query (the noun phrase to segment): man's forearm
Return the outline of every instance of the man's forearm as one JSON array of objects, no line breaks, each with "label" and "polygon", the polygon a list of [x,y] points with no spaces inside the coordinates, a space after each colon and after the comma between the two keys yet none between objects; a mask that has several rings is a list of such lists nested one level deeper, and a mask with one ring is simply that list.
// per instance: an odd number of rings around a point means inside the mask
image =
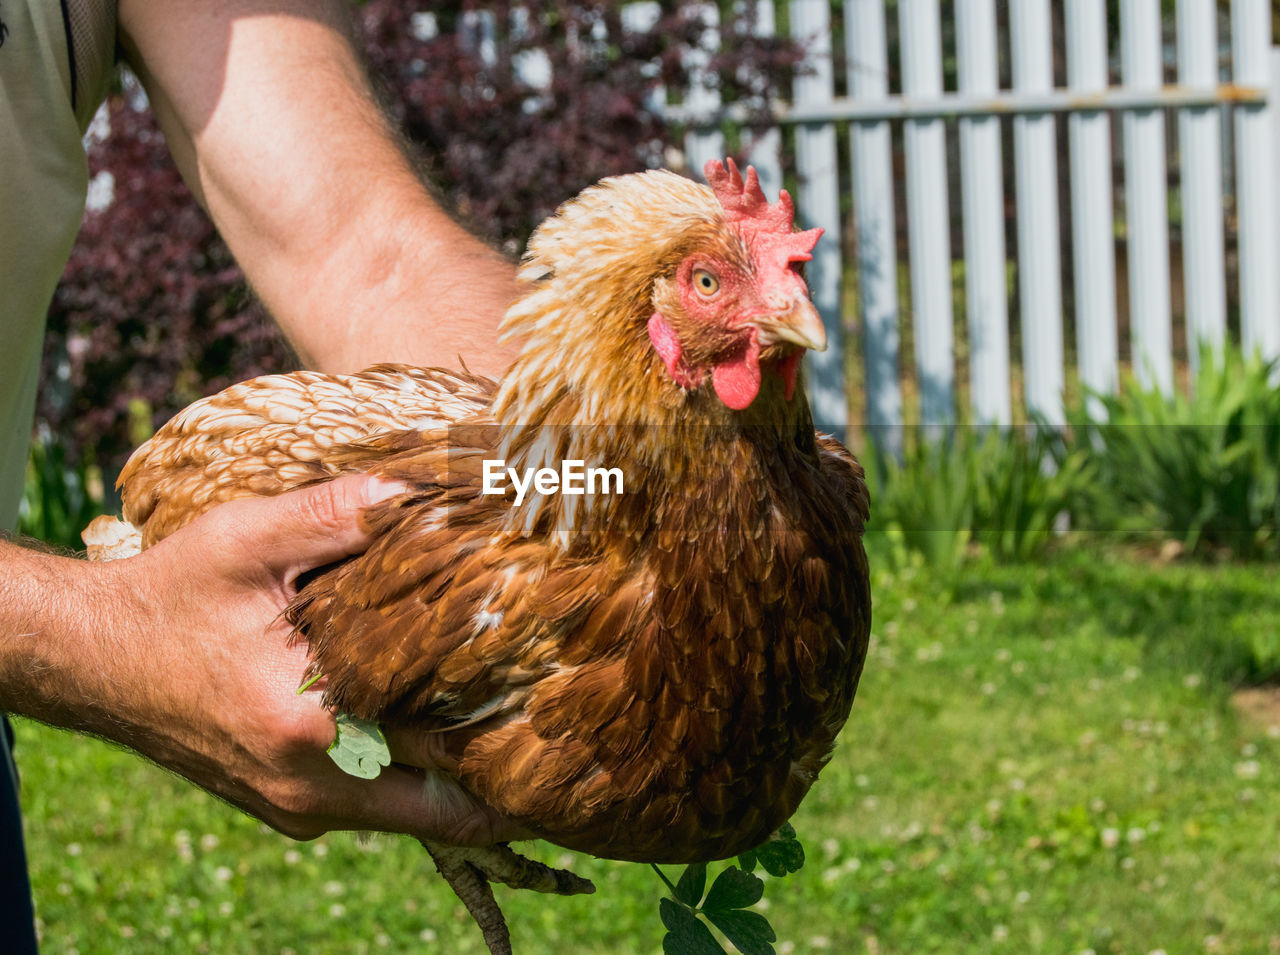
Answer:
[{"label": "man's forearm", "polygon": [[[374,200],[362,214],[363,225],[348,227],[329,253],[322,283],[297,283],[274,302],[262,291],[274,315],[296,311],[295,321],[327,326],[327,334],[290,335],[295,347],[308,366],[331,371],[353,371],[380,360],[457,367],[460,359],[474,372],[498,378],[514,358],[514,351],[496,344],[498,320],[517,293],[514,267],[453,222],[442,210],[405,189],[398,198],[388,192]],[[400,203],[400,209],[379,210]],[[279,318],[288,331],[290,322]]]},{"label": "man's forearm", "polygon": [[427,194],[374,99],[348,36],[348,11],[340,0],[306,3],[295,0],[232,0],[215,6],[195,0],[121,0],[120,13],[126,51],[144,81],[174,156],[269,308],[307,363],[328,371],[353,370],[375,361],[455,365],[460,356],[473,371],[498,376],[515,355],[495,345],[497,322],[516,292],[514,267],[458,226]]},{"label": "man's forearm", "polygon": [[17,713],[53,724],[106,735],[116,720],[108,715],[116,706],[109,693],[111,682],[107,645],[111,632],[105,621],[110,612],[97,568],[72,559],[40,552],[0,539],[0,710]]},{"label": "man's forearm", "polygon": [[162,680],[138,678],[144,673],[161,674],[181,668],[173,643],[148,642],[142,637],[155,623],[145,584],[122,564],[90,562],[45,552],[0,539],[0,710],[122,743],[162,761],[188,752],[185,742],[175,730],[173,695]]}]

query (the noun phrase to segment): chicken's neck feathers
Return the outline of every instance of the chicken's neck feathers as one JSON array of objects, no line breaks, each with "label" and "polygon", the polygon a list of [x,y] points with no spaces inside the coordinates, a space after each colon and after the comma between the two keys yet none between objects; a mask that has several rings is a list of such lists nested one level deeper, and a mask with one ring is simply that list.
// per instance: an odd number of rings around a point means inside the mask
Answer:
[{"label": "chicken's neck feathers", "polygon": [[756,400],[742,412],[727,408],[710,387],[687,388],[674,381],[649,338],[648,323],[655,306],[655,292],[694,249],[741,241],[726,226],[723,208],[710,188],[666,171],[607,180],[587,190],[542,225],[531,240],[520,274],[529,291],[507,311],[502,334],[522,340],[522,351],[495,394],[491,415],[501,430],[500,453],[508,468],[558,470],[564,460],[583,461],[590,467],[622,469],[626,491],[619,497],[544,495],[511,510],[505,532],[520,536],[555,531],[551,539],[566,546],[582,536],[604,533],[630,503],[642,504],[654,515],[662,514],[667,497],[737,482],[741,476],[718,471],[754,456],[798,453],[797,448],[812,444],[812,426],[801,390],[788,402],[779,375],[766,375]]}]

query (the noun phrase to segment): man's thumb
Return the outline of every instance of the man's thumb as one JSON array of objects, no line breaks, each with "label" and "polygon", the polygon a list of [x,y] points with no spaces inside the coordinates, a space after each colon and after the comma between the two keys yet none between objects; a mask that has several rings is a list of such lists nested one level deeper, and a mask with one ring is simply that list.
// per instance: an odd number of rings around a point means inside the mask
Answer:
[{"label": "man's thumb", "polygon": [[301,573],[363,551],[372,540],[359,519],[364,509],[405,491],[405,485],[365,475],[350,475],[270,498],[246,499],[234,503],[242,510],[237,516],[251,528],[249,544],[255,550],[251,556],[258,562],[291,583]]}]

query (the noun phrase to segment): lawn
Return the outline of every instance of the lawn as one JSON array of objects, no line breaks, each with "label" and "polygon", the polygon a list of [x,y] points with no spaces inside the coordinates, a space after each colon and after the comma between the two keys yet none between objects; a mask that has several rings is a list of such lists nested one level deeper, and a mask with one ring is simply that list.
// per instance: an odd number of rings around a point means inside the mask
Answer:
[{"label": "lawn", "polygon": [[[1280,952],[1280,693],[1251,692],[1245,714],[1233,691],[1265,675],[1259,661],[1280,659],[1280,571],[1276,567],[1163,563],[1129,551],[1063,546],[1035,566],[1000,566],[979,560],[947,572],[921,569],[875,574],[873,644],[859,695],[837,755],[794,820],[809,857],[802,872],[767,885],[765,912],[779,933],[779,952]],[[408,840],[335,834],[311,843],[295,844],[120,750],[28,723],[17,726],[32,867],[45,952],[480,952],[479,934],[417,846]],[[594,897],[546,898],[498,890],[519,952],[659,953],[663,931],[656,911],[663,884],[645,867],[594,861],[542,847],[543,858],[566,859],[600,886]]]}]

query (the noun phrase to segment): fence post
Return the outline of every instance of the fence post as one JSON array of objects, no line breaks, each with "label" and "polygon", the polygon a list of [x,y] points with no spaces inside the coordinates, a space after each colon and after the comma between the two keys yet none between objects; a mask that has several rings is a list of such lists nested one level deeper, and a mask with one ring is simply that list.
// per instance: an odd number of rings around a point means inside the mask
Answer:
[{"label": "fence post", "polygon": [[[826,326],[828,350],[808,355],[809,393],[815,423],[819,429],[843,436],[848,423],[848,404],[844,386],[841,290],[840,196],[834,123],[801,124],[796,130],[796,153],[799,179],[798,214],[806,227],[822,227],[826,232],[806,270],[812,296]],[[831,58],[831,32],[828,0],[791,0],[792,35],[806,45],[805,73],[794,78],[793,91],[797,106],[829,102],[834,94]]]},{"label": "fence post", "polygon": [[[1129,290],[1129,314],[1133,367],[1139,381],[1171,395],[1173,383],[1168,253],[1167,154],[1163,111],[1147,107],[1126,111],[1123,118]],[[1122,70],[1126,86],[1155,92],[1162,86],[1160,6],[1158,0],[1122,0],[1121,13]]]},{"label": "fence post", "polygon": [[[1103,110],[1073,112],[1068,119],[1071,188],[1076,336],[1080,381],[1087,388],[1100,393],[1113,393],[1117,387],[1118,347],[1114,253],[1110,118]],[[1108,85],[1105,0],[1074,0],[1066,6],[1068,80],[1074,94],[1101,93]],[[1101,400],[1089,399],[1090,413],[1102,414]]]},{"label": "fence post", "polygon": [[[1011,419],[1004,202],[999,116],[991,115],[961,118],[960,129],[965,286],[970,358],[970,399],[976,423],[1009,426]],[[992,0],[963,0],[956,5],[959,91],[973,97],[998,92],[995,7]]]},{"label": "fence post", "polygon": [[[703,45],[717,45],[719,38],[718,30],[719,14],[715,3],[697,3],[691,9],[703,18],[704,32],[699,46],[685,51],[686,63],[690,69],[690,85],[685,98],[685,104],[694,116],[714,116],[721,104],[718,85],[708,73],[710,55]],[[686,164],[691,174],[700,175],[706,161],[724,158],[724,135],[718,127],[699,126],[688,130],[685,139]]]},{"label": "fence post", "polygon": [[[1019,293],[1023,350],[1024,390],[1027,410],[1057,424],[1063,420],[1062,397],[1064,382],[1061,304],[1061,270],[1058,246],[1060,239],[1057,183],[1056,135],[1052,113],[1029,113],[1014,117]],[[1048,0],[1021,0],[1010,5],[1014,88],[1033,93],[1052,90],[1052,59],[1051,28]]]},{"label": "fence post", "polygon": [[[1241,105],[1236,111],[1237,191],[1242,344],[1246,352],[1257,350],[1266,358],[1280,358],[1280,318],[1277,314],[1276,253],[1276,157],[1271,151],[1273,136],[1271,124],[1275,110],[1268,103]],[[1234,0],[1232,7],[1234,81],[1238,85],[1265,87],[1269,86],[1270,9],[1265,0]]]},{"label": "fence post", "polygon": [[[890,127],[887,121],[853,122],[851,130],[851,171],[853,183],[859,306],[866,364],[867,425],[880,445],[897,458],[902,455],[902,402],[899,361],[899,314],[897,284],[896,225]],[[846,0],[845,15],[848,89],[854,99],[875,102],[888,95],[888,70],[883,0]]]},{"label": "fence post", "polygon": [[[907,118],[904,131],[907,174],[907,200],[913,325],[922,425],[951,425],[954,421],[954,363],[949,201],[947,184],[945,126],[939,117]],[[942,95],[939,7],[936,0],[900,0],[898,10],[904,96],[932,98]]]},{"label": "fence post", "polygon": [[[742,142],[748,163],[756,168],[761,186],[767,196],[776,196],[783,185],[781,128],[775,124],[759,130],[746,129],[742,130]],[[775,12],[772,0],[756,0],[754,7],[755,17],[753,32],[758,37],[772,37],[776,31]]]},{"label": "fence post", "polygon": [[[1220,121],[1220,110],[1211,106],[1182,108],[1178,114],[1182,224],[1181,234],[1185,293],[1185,326],[1192,387],[1196,379],[1201,345],[1220,350],[1226,333]],[[1213,0],[1182,0],[1177,7],[1177,32],[1179,80],[1185,86],[1207,88],[1218,83],[1217,10]]]},{"label": "fence post", "polygon": [[[1280,76],[1280,46],[1272,46],[1270,53],[1270,79],[1268,96],[1271,107],[1272,146],[1271,153],[1271,162],[1272,168],[1280,167],[1280,104]],[[1280,235],[1280,189],[1275,189],[1273,197],[1273,219],[1275,231]],[[1272,269],[1280,272],[1280,243],[1276,243],[1278,247],[1271,250]],[[1276,374],[1280,378],[1280,368]]]}]

